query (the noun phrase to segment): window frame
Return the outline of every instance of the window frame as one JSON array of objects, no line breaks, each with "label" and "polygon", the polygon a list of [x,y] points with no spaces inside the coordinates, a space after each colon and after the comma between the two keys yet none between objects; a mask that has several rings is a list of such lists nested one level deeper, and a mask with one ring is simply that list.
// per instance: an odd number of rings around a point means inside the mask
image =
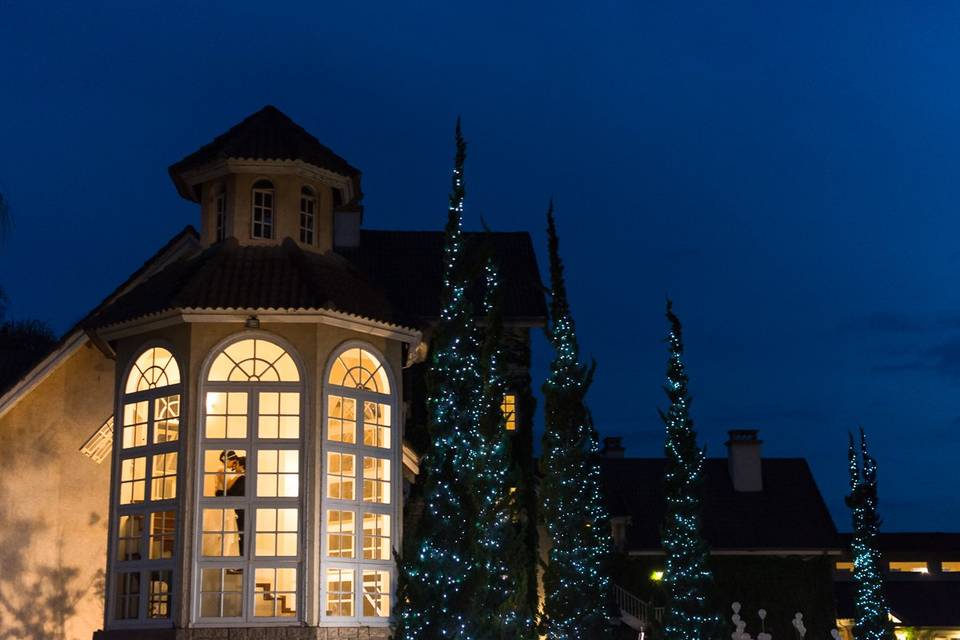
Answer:
[{"label": "window frame", "polygon": [[[277,216],[277,190],[272,179],[264,177],[253,181],[250,190],[250,210],[251,216],[250,233],[251,239],[268,240],[274,239],[276,234]],[[256,204],[256,200],[257,194],[262,194],[269,195],[270,199],[270,220],[269,224],[265,223],[263,219],[262,212],[268,210],[264,206]],[[255,232],[258,223],[262,229],[269,227],[269,235],[257,235]],[[257,221],[257,211],[259,207],[261,210],[261,220]],[[263,186],[263,183],[269,184],[269,187]]]},{"label": "window frame", "polygon": [[[401,542],[403,517],[401,448],[402,418],[398,411],[399,390],[396,377],[384,354],[370,343],[358,340],[350,340],[340,344],[331,351],[323,371],[322,386],[322,414],[319,428],[321,464],[318,487],[321,492],[319,526],[318,599],[319,626],[357,626],[388,627],[396,606],[397,569],[392,555]],[[329,380],[335,362],[344,352],[357,348],[365,350],[377,360],[385,372],[391,390],[386,394],[332,384]],[[356,456],[355,469],[355,500],[332,499],[327,497],[327,453],[347,453]],[[328,510],[351,511],[355,514],[354,558],[327,558],[328,530]],[[391,519],[390,526],[391,556],[389,560],[368,560],[363,558],[363,513],[387,514]],[[354,616],[329,616],[325,613],[328,590],[327,569],[347,569],[353,572],[353,596]],[[375,400],[390,407],[391,422],[390,448],[363,445],[363,400]],[[331,395],[355,398],[357,402],[354,443],[332,441],[327,438],[328,422],[330,418],[329,401]],[[389,504],[363,501],[363,458],[369,456],[390,460],[390,500]],[[384,617],[363,615],[363,570],[379,570],[389,572],[390,612]]]},{"label": "window frame", "polygon": [[[299,232],[298,236],[301,243],[311,247],[316,246],[317,234],[317,216],[320,200],[318,192],[312,187],[308,185],[301,186],[299,197],[299,211],[298,224]],[[305,211],[305,202],[309,202],[312,206],[310,211]],[[304,224],[306,219],[309,219],[309,226]],[[309,239],[304,238],[309,233]]]},{"label": "window frame", "polygon": [[[115,384],[114,413],[120,420],[114,419],[111,483],[110,487],[107,556],[107,569],[104,610],[105,629],[172,627],[179,612],[179,602],[175,596],[181,578],[179,569],[183,551],[182,505],[183,477],[185,411],[187,399],[184,369],[173,345],[166,341],[152,340],[138,345]],[[168,351],[180,374],[179,382],[127,393],[126,388],[131,376],[136,374],[135,365],[138,359],[149,350],[158,348]],[[171,512],[175,513],[173,554],[171,558],[150,559],[151,527],[153,513]],[[153,457],[170,453],[177,454],[175,498],[152,500]],[[179,394],[178,436],[175,441],[153,442],[157,422],[155,416],[157,399]],[[121,504],[122,460],[145,457],[143,502]],[[123,447],[124,405],[145,401],[147,405],[146,442],[141,446]],[[136,560],[118,560],[120,516],[143,516],[140,538],[140,558]],[[163,571],[171,572],[167,603],[169,616],[163,618],[148,618],[150,573]],[[139,582],[137,618],[117,618],[117,598],[121,573],[138,573]]]},{"label": "window frame", "polygon": [[225,186],[220,185],[215,195],[213,203],[214,207],[214,242],[222,242],[226,237],[227,201]]},{"label": "window frame", "polygon": [[[254,627],[301,626],[308,620],[311,595],[308,591],[308,577],[311,567],[308,529],[310,522],[307,512],[312,498],[309,483],[310,472],[308,454],[312,444],[308,396],[309,382],[303,362],[298,353],[288,341],[272,333],[256,330],[234,334],[216,344],[205,357],[198,380],[196,445],[197,451],[194,474],[192,542],[190,564],[192,572],[189,600],[190,624],[194,627]],[[204,452],[212,446],[205,436],[206,396],[209,391],[246,392],[247,433],[245,438],[220,438],[213,440],[217,448],[247,450],[247,462],[245,494],[242,498],[218,497],[216,503],[209,497],[204,497]],[[208,381],[212,366],[218,356],[233,344],[251,339],[271,342],[289,355],[297,369],[298,382],[231,381]],[[203,556],[202,517],[204,508],[228,509],[240,504],[246,511],[244,526],[244,556]],[[240,569],[244,572],[241,617],[201,617],[202,572],[204,568]],[[294,568],[297,572],[296,581],[297,613],[291,617],[258,617],[254,615],[257,592],[255,576],[257,568],[264,569]],[[289,508],[298,508],[297,527],[297,554],[293,556],[256,556],[256,510]],[[268,450],[295,450],[299,452],[298,497],[256,497],[257,462],[259,453]],[[256,434],[260,392],[299,392],[300,418],[299,437],[261,439]]]}]

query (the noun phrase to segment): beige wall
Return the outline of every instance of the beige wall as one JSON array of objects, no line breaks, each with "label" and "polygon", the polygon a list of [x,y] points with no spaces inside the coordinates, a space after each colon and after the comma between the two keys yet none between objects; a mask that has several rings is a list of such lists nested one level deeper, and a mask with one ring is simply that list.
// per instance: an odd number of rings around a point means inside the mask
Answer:
[{"label": "beige wall", "polygon": [[[178,515],[186,533],[181,544],[191,544],[195,453],[193,445],[198,409],[196,389],[204,359],[219,342],[244,330],[240,323],[180,325],[118,342],[116,363],[89,345],[82,347],[0,419],[0,545],[0,638],[87,640],[103,625],[104,576],[109,517],[110,456],[99,466],[78,450],[114,411],[115,370],[124,371],[142,346],[157,339],[172,345],[184,373],[186,418],[180,449],[184,459],[178,494],[180,498]],[[343,329],[313,324],[265,324],[261,330],[276,334],[292,344],[307,372],[308,417],[305,448],[319,461],[319,399],[323,372],[332,350],[347,339],[363,340],[385,354],[398,385],[401,379],[401,344]],[[307,510],[312,514],[314,531],[319,531],[320,465],[309,466]],[[318,582],[319,540],[307,537],[306,571],[312,585]],[[192,564],[188,554],[181,554],[178,582],[186,598]],[[315,591],[303,611],[316,622],[319,604]],[[176,624],[186,626],[190,611],[180,610]]]},{"label": "beige wall", "polygon": [[78,450],[112,413],[114,364],[89,344],[81,348],[0,419],[0,583],[0,638],[88,640],[102,624],[102,598],[110,466],[109,459],[98,465]]},{"label": "beige wall", "polygon": [[[299,212],[301,187],[308,186],[315,190],[318,200],[314,249],[324,253],[332,248],[333,238],[332,190],[329,186],[294,175],[256,174],[232,174],[204,185],[202,190],[201,237],[205,245],[215,241],[215,197],[222,189],[226,189],[227,199],[227,236],[235,237],[240,244],[274,244],[289,236],[299,244]],[[256,181],[264,178],[272,181],[275,191],[274,240],[255,240],[251,238],[251,188]]]}]

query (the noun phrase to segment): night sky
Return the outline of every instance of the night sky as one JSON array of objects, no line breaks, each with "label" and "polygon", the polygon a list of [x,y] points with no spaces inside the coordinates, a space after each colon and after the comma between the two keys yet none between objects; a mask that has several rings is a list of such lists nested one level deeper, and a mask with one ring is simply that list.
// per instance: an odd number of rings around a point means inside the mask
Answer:
[{"label": "night sky", "polygon": [[[262,106],[274,104],[363,171],[367,228],[440,229],[445,221],[454,119],[461,113],[469,144],[467,227],[530,231],[544,260],[544,210],[553,194],[581,346],[600,366],[589,399],[601,435],[623,435],[630,455],[661,456],[663,436],[656,409],[666,405],[661,386],[666,363],[664,299],[669,294],[685,324],[694,418],[709,455],[724,455],[728,428],[760,428],[766,455],[808,458],[839,528],[850,528],[844,503],[846,431],[864,425],[880,463],[880,506],[886,530],[960,530],[957,454],[960,441],[960,236],[957,151],[960,147],[960,6],[952,3],[784,3],[478,3],[470,10],[453,3],[252,3],[78,2],[57,8],[7,0],[0,5],[0,185],[12,203],[13,233],[0,250],[0,279],[15,318],[38,317],[62,333],[186,224],[198,224],[198,211],[175,193],[165,168]],[[549,354],[538,338],[535,373],[541,380]]]}]

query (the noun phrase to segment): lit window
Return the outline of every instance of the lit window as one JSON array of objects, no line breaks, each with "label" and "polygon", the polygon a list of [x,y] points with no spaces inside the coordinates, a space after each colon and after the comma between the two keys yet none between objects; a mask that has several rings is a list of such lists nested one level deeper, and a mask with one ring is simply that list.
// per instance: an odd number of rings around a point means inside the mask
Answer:
[{"label": "lit window", "polygon": [[117,559],[120,561],[134,561],[142,559],[142,548],[143,526],[144,516],[141,514],[134,514],[130,515],[120,515],[117,538],[118,543],[117,548]]},{"label": "lit window", "polygon": [[327,497],[332,499],[355,500],[355,479],[356,473],[355,462],[356,458],[354,455],[331,452],[327,454]]},{"label": "lit window", "polygon": [[312,189],[308,187],[303,187],[301,191],[300,202],[300,242],[310,245],[314,244],[316,210],[316,197]]},{"label": "lit window", "polygon": [[296,556],[298,547],[297,537],[298,525],[298,509],[257,509],[256,522],[256,556]]},{"label": "lit window", "polygon": [[353,616],[354,590],[353,569],[332,568],[327,570],[326,599],[326,604],[325,608],[327,616],[340,617]]},{"label": "lit window", "polygon": [[259,180],[253,185],[252,196],[252,238],[271,239],[273,235],[274,215],[274,201],[275,193],[272,183],[267,180]]},{"label": "lit window", "polygon": [[928,567],[926,562],[907,562],[899,561],[901,562],[891,561],[889,564],[889,570],[892,572],[898,572],[919,573],[924,574],[928,573]]},{"label": "lit window", "polygon": [[390,394],[390,387],[386,372],[379,360],[372,353],[360,348],[354,348],[344,351],[334,362],[328,380],[329,384],[345,387],[351,389],[359,389],[384,394]]},{"label": "lit window", "polygon": [[328,439],[332,441],[352,444],[356,443],[356,399],[331,394],[329,398]]},{"label": "lit window", "polygon": [[852,562],[836,562],[835,567],[837,571],[841,571],[852,572],[854,567]]},{"label": "lit window", "polygon": [[369,457],[363,457],[363,501],[368,502],[374,502],[388,504],[390,500],[390,461],[385,459]]},{"label": "lit window", "polygon": [[368,401],[364,401],[364,425],[363,444],[368,446],[390,449],[390,408],[389,404]]},{"label": "lit window", "polygon": [[504,417],[504,423],[506,430],[512,431],[516,429],[516,396],[513,394],[505,394],[502,401],[501,410]]},{"label": "lit window", "polygon": [[151,571],[149,575],[149,589],[147,607],[147,617],[153,619],[164,619],[170,617],[170,599],[172,579],[172,571],[168,570]]},{"label": "lit window", "polygon": [[396,577],[393,555],[394,531],[398,513],[395,474],[399,466],[400,444],[395,433],[396,403],[387,369],[382,358],[362,346],[348,346],[333,354],[326,380],[324,411],[325,436],[323,440],[326,507],[322,524],[324,545],[320,568],[325,580],[323,591],[323,616],[367,624],[374,618],[380,619],[375,623],[385,625],[391,609],[391,586]]},{"label": "lit window", "polygon": [[941,563],[941,572],[960,572],[960,561],[945,561]]},{"label": "lit window", "polygon": [[126,620],[137,619],[139,615],[140,591],[140,572],[121,572],[117,574],[118,582],[116,590],[117,595],[115,613],[115,617],[119,620]]},{"label": "lit window", "polygon": [[121,460],[120,505],[139,503],[144,502],[145,492],[146,464],[146,457],[138,457]]},{"label": "lit window", "polygon": [[[181,389],[180,367],[169,350],[162,347],[151,347],[141,352],[133,361],[120,398],[119,428],[114,436],[119,450],[116,461],[119,480],[115,503],[118,514],[113,535],[117,551],[109,561],[119,563],[122,571],[111,570],[113,579],[112,619],[120,620],[140,620],[169,617],[171,585],[176,565],[175,544],[177,533],[176,504],[177,500]],[[128,568],[131,562],[137,562],[137,571]]]},{"label": "lit window", "polygon": [[202,580],[198,610],[200,618],[233,618],[239,621],[299,618],[297,576],[302,569],[303,543],[300,520],[303,507],[300,486],[303,460],[301,423],[303,391],[302,377],[292,355],[281,344],[259,337],[236,340],[215,353],[203,384],[204,410],[201,420],[202,486],[198,524],[202,555],[196,560]]},{"label": "lit window", "polygon": [[390,574],[386,571],[380,571],[362,570],[363,598],[363,610],[362,615],[366,617],[386,617],[390,615]]},{"label": "lit window", "polygon": [[289,354],[278,345],[269,341],[260,339],[249,339],[236,342],[225,348],[216,358],[211,366],[208,378],[208,382],[299,382],[298,368]]},{"label": "lit window", "polygon": [[152,477],[151,500],[157,501],[164,500],[168,500],[176,498],[177,452],[172,452],[153,456],[152,463]]},{"label": "lit window", "polygon": [[175,511],[151,512],[149,555],[150,560],[174,558],[175,525],[176,521]]},{"label": "lit window", "polygon": [[178,384],[180,380],[180,373],[178,365],[171,352],[160,347],[145,350],[136,360],[127,380],[125,392],[129,394],[146,390]]},{"label": "lit window", "polygon": [[218,242],[224,240],[225,236],[226,216],[226,194],[221,191],[217,196],[215,200],[215,240]]},{"label": "lit window", "polygon": [[242,602],[244,581],[243,576],[244,572],[242,568],[205,568],[201,570],[200,609],[200,616],[207,618],[239,618],[243,611]]},{"label": "lit window", "polygon": [[327,556],[335,558],[355,558],[355,515],[353,511],[327,510]]},{"label": "lit window", "polygon": [[363,558],[367,560],[391,560],[390,526],[390,515],[378,513],[363,513]]},{"label": "lit window", "polygon": [[295,617],[297,612],[296,607],[296,568],[255,568],[255,617]]},{"label": "lit window", "polygon": [[92,459],[95,463],[100,464],[109,456],[113,448],[114,428],[114,417],[110,416],[84,444],[81,448],[80,452]]}]

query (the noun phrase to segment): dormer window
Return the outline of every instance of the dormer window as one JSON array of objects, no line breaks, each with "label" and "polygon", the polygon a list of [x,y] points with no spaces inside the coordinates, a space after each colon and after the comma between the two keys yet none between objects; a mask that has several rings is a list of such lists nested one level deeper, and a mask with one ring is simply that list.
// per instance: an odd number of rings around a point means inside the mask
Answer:
[{"label": "dormer window", "polygon": [[309,187],[303,187],[301,190],[300,203],[300,242],[312,246],[314,243],[317,198],[313,190]]},{"label": "dormer window", "polygon": [[226,197],[225,192],[221,190],[215,200],[215,228],[216,232],[215,241],[219,242],[225,239]]},{"label": "dormer window", "polygon": [[252,227],[251,234],[253,238],[264,239],[272,239],[273,235],[275,200],[275,191],[272,183],[267,180],[260,180],[254,183],[252,193]]}]

